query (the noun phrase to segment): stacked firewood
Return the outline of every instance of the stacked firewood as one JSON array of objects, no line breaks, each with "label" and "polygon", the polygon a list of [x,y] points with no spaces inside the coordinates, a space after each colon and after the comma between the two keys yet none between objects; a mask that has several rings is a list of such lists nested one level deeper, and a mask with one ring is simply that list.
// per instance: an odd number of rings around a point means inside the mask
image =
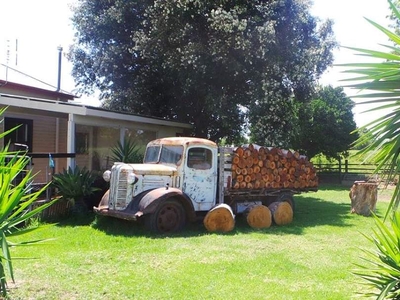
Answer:
[{"label": "stacked firewood", "polygon": [[297,152],[271,147],[264,147],[251,144],[249,145],[236,148],[233,154],[232,161],[232,187],[235,189],[274,189],[278,188],[299,189],[309,188],[318,186],[318,180],[315,169],[312,163],[308,160],[306,156],[301,155]]}]

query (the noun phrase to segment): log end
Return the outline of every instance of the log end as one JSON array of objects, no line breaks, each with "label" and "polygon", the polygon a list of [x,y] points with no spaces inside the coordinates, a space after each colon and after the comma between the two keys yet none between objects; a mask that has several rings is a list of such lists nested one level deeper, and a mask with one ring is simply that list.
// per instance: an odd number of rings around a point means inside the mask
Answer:
[{"label": "log end", "polygon": [[274,202],[270,204],[268,208],[269,208],[272,214],[273,220],[275,224],[280,225],[285,225],[291,223],[293,220],[293,210],[290,204],[289,203],[284,201],[285,202]]},{"label": "log end", "polygon": [[210,210],[206,215],[203,221],[205,228],[210,232],[228,232],[234,230],[235,221],[235,217],[231,209],[228,205],[224,204],[220,204]]},{"label": "log end", "polygon": [[272,216],[271,212],[268,207],[267,207],[263,205],[257,205],[249,208],[245,213],[247,222],[252,228],[257,229],[269,228],[271,226],[272,222]]}]

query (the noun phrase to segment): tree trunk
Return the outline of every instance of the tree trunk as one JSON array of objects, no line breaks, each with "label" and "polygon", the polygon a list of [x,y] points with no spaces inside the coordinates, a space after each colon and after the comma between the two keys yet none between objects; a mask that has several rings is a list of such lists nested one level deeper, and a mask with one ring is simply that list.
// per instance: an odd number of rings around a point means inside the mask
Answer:
[{"label": "tree trunk", "polygon": [[371,212],[375,212],[377,199],[377,188],[378,184],[373,182],[369,183],[364,181],[355,181],[353,185],[350,190],[349,196],[351,200],[351,213],[356,213],[365,216],[370,216]]},{"label": "tree trunk", "polygon": [[271,212],[268,207],[267,207],[263,205],[253,205],[246,209],[246,210],[244,214],[246,218],[247,223],[253,228],[257,229],[268,228],[271,226],[272,220],[272,216]]},{"label": "tree trunk", "polygon": [[203,221],[204,225],[209,232],[228,232],[233,230],[235,223],[235,217],[230,206],[226,204],[222,203],[223,204],[219,204],[210,210],[206,215]]},{"label": "tree trunk", "polygon": [[268,207],[272,214],[273,220],[275,224],[280,225],[285,225],[291,223],[293,219],[293,210],[291,206],[288,202],[284,201],[282,202],[275,202],[271,203]]}]

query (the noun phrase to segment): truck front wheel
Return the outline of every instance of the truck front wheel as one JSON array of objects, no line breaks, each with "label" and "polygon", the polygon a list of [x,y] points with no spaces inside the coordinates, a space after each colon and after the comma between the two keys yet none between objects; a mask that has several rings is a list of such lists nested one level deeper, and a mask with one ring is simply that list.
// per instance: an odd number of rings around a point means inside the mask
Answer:
[{"label": "truck front wheel", "polygon": [[182,229],[185,224],[186,220],[186,216],[185,211],[182,205],[178,200],[174,199],[167,199],[159,204],[155,211],[145,216],[145,223],[147,228],[152,232],[166,234],[179,231]]}]

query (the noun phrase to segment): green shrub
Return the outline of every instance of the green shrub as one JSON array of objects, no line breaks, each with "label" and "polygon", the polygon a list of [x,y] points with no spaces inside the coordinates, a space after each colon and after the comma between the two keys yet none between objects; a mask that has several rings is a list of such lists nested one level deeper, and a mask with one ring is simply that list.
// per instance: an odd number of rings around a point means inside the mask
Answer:
[{"label": "green shrub", "polygon": [[96,179],[96,175],[84,167],[81,169],[77,165],[73,170],[70,166],[67,171],[65,168],[62,172],[54,175],[53,178],[52,185],[58,190],[58,194],[62,196],[65,199],[72,202],[73,206],[80,212],[85,209],[84,198],[91,195],[100,189],[93,185]]}]

